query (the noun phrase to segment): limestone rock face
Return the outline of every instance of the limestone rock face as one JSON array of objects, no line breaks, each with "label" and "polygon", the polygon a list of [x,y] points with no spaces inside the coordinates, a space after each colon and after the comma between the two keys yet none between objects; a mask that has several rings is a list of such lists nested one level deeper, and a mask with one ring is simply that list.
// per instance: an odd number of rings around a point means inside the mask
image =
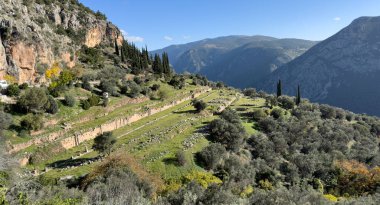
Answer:
[{"label": "limestone rock face", "polygon": [[0,76],[3,71],[4,73],[7,66],[6,56],[5,49],[2,43],[1,38],[0,39]]},{"label": "limestone rock face", "polygon": [[93,28],[92,28],[87,32],[85,41],[85,45],[89,47],[94,47],[102,43],[102,42],[109,45],[113,45],[115,40],[119,44],[117,45],[122,45],[123,40],[124,40],[122,35],[121,35],[119,30],[112,24],[108,23],[106,24],[98,24]]},{"label": "limestone rock face", "polygon": [[19,68],[18,73],[18,80],[20,83],[25,82],[33,82],[34,78],[36,59],[36,53],[34,48],[30,46],[26,45],[22,42],[17,42],[16,45],[12,46],[11,49],[11,58],[16,66]]},{"label": "limestone rock face", "polygon": [[2,79],[7,75],[13,75],[19,83],[38,83],[43,74],[38,72],[38,67],[49,67],[56,62],[64,64],[70,68],[75,66],[77,58],[75,55],[82,46],[94,47],[98,45],[103,45],[110,46],[114,44],[115,38],[121,46],[123,39],[122,34],[117,27],[81,4],[70,1],[56,1],[51,4],[38,4],[33,1],[15,0],[4,0],[0,2],[0,79]]},{"label": "limestone rock face", "polygon": [[105,33],[104,29],[103,29],[98,26],[96,27],[91,29],[87,32],[86,36],[85,45],[89,47],[94,47],[100,44],[102,40],[102,38],[105,34]]}]

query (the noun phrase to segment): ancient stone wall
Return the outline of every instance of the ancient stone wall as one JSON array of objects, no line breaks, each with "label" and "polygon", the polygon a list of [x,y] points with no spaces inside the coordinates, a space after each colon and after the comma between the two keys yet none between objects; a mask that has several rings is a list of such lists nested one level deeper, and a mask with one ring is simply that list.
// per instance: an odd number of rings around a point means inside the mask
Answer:
[{"label": "ancient stone wall", "polygon": [[[45,143],[53,142],[61,138],[66,137],[61,141],[61,145],[65,148],[68,149],[76,146],[83,142],[93,139],[98,135],[104,132],[108,131],[112,131],[121,127],[122,127],[146,117],[160,112],[166,110],[183,102],[197,97],[202,94],[211,90],[211,88],[206,88],[195,93],[190,96],[183,98],[180,100],[174,101],[166,105],[159,108],[154,109],[150,109],[124,118],[115,119],[107,123],[101,125],[97,127],[86,130],[76,133],[71,136],[65,137],[67,134],[67,130],[61,130],[57,132],[51,133],[46,136],[33,139],[27,142],[18,144],[10,145],[9,149],[9,153],[15,153],[22,150],[27,148],[33,145],[39,145]],[[95,118],[94,116],[91,117]]]},{"label": "ancient stone wall", "polygon": [[169,104],[159,108],[151,109],[141,113],[137,113],[131,116],[125,117],[127,118],[116,119],[97,127],[83,132],[67,138],[61,141],[61,145],[66,149],[69,149],[78,145],[83,142],[93,139],[100,134],[106,132],[112,131],[120,128],[137,121],[144,118],[166,110],[186,101],[197,97],[203,93],[211,89],[206,89],[196,93],[191,96],[186,97],[180,100],[172,102]]}]

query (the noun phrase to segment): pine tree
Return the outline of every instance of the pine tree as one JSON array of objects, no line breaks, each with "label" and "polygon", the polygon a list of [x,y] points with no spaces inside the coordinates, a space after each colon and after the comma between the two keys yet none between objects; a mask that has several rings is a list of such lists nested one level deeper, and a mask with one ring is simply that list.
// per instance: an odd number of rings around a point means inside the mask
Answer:
[{"label": "pine tree", "polygon": [[277,84],[277,97],[280,97],[282,94],[282,84],[280,79]]},{"label": "pine tree", "polygon": [[119,48],[116,37],[115,39],[115,43],[114,41],[115,45],[115,53],[118,57],[120,54]]},{"label": "pine tree", "polygon": [[298,106],[301,102],[301,96],[300,85],[298,85],[296,99],[296,103]]}]

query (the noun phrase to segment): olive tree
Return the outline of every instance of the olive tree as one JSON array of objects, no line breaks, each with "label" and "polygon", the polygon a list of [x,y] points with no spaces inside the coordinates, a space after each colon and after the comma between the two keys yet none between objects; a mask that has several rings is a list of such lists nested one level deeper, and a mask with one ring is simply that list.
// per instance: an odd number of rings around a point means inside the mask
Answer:
[{"label": "olive tree", "polygon": [[113,132],[104,132],[104,133],[97,136],[94,140],[93,149],[103,154],[110,155],[111,152],[114,144],[116,143],[116,139],[112,133]]}]

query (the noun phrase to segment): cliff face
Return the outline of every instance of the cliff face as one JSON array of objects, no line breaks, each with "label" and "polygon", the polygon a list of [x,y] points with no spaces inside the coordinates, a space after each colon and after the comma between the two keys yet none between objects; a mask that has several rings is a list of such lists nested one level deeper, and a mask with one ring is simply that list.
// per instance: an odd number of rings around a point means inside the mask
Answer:
[{"label": "cliff face", "polygon": [[43,76],[43,69],[49,67],[56,62],[64,64],[68,67],[73,67],[76,63],[76,58],[75,53],[84,45],[90,47],[94,47],[100,45],[109,46],[113,46],[115,38],[120,45],[123,40],[122,34],[116,26],[109,22],[101,14],[96,14],[76,1],[77,0],[57,0],[50,4],[41,3],[37,3],[33,0],[1,0],[0,6],[0,79],[2,79],[7,75],[14,76],[18,83],[28,82],[29,83],[37,83]]}]

